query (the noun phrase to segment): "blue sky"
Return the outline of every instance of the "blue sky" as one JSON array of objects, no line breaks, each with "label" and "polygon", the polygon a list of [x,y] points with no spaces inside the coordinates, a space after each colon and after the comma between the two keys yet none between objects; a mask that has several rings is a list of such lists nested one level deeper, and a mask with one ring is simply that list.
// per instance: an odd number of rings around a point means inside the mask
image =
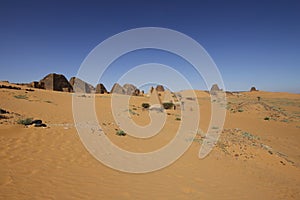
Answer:
[{"label": "blue sky", "polygon": [[[94,49],[98,44],[113,35],[129,29],[143,27],[161,27],[173,29],[181,32],[196,40],[203,46],[213,59],[220,71],[227,90],[249,90],[252,85],[261,90],[276,91],[300,92],[300,1],[154,1],[35,1],[25,1],[3,0],[0,3],[0,80],[8,80],[12,82],[30,82],[34,80],[39,80],[49,73],[55,72],[64,74],[68,79],[76,74],[81,64],[90,51]],[[207,89],[198,76],[193,76],[193,70],[187,70],[183,62],[165,53],[159,52],[143,51],[116,61],[107,74],[102,80],[109,90],[122,70],[127,69],[132,65],[150,62],[162,62],[166,64],[183,63],[176,67],[187,75],[195,89]],[[185,89],[179,87],[175,89]]]}]

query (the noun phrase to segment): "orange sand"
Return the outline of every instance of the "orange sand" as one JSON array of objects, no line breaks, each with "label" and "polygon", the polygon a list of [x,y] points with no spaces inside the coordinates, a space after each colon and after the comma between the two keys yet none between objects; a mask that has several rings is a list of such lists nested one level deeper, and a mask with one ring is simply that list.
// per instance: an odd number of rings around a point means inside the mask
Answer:
[{"label": "orange sand", "polygon": [[[199,149],[210,119],[210,99],[207,93],[200,91],[196,91],[200,105],[201,121],[199,127],[199,132],[192,145],[184,155],[173,164],[161,170],[144,174],[130,174],[114,170],[105,166],[88,153],[81,142],[74,126],[72,111],[72,93],[55,92],[36,89],[32,92],[27,91],[21,90],[0,89],[0,108],[7,110],[11,113],[6,115],[11,119],[0,119],[0,199],[300,199],[300,95],[285,93],[257,92],[244,92],[241,96],[231,95],[227,96],[229,104],[225,125],[225,130],[216,146],[209,156],[202,160],[198,158]],[[98,118],[107,136],[116,144],[126,150],[137,152],[147,152],[162,147],[172,139],[181,122],[174,119],[180,115],[180,111],[168,110],[169,115],[166,126],[159,134],[147,140],[137,139],[128,135],[121,137],[115,134],[118,128],[115,124],[110,109],[110,95],[96,95],[96,108]],[[132,97],[130,102],[131,110],[140,115],[131,114],[137,124],[144,125],[150,121],[147,112],[141,109],[141,104],[148,101],[148,97]],[[28,117],[41,119],[47,124],[49,128],[27,128],[16,123],[18,119]],[[266,110],[262,105],[257,103],[257,96],[261,96],[261,102],[282,111]],[[264,117],[273,116],[270,120],[264,120]],[[244,107],[238,104],[248,102]]]}]

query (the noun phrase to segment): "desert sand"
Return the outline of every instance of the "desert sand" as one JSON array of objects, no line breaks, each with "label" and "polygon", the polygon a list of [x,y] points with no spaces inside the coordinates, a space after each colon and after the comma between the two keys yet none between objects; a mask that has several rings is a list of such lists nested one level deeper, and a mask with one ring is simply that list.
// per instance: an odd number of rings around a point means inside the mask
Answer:
[{"label": "desert sand", "polygon": [[[198,101],[200,105],[200,112],[201,118],[197,135],[188,151],[179,159],[170,166],[154,172],[142,174],[126,173],[111,169],[95,159],[85,148],[77,133],[72,114],[72,93],[57,92],[38,89],[27,91],[25,86],[20,90],[0,88],[0,108],[10,113],[1,114],[0,128],[0,199],[300,199],[300,94],[295,94],[258,91],[227,95],[227,116],[222,134],[216,146],[210,154],[204,159],[198,159],[198,153],[207,130],[210,119],[211,100],[209,94],[203,91],[196,91]],[[118,129],[110,110],[111,94],[96,94],[95,98],[97,115],[101,126],[112,142],[124,149],[134,152],[148,152],[162,147],[172,139],[181,122],[175,119],[180,115],[180,110],[165,110],[168,114],[167,123],[158,135],[146,140],[127,136],[119,136],[115,134]],[[146,125],[149,121],[148,111],[142,109],[141,104],[150,101],[148,97],[138,97],[131,97],[130,104],[130,115],[137,124]],[[16,122],[20,119],[26,118],[40,119],[47,124],[47,128],[37,127],[26,127]],[[0,84],[10,85],[1,81]]]}]

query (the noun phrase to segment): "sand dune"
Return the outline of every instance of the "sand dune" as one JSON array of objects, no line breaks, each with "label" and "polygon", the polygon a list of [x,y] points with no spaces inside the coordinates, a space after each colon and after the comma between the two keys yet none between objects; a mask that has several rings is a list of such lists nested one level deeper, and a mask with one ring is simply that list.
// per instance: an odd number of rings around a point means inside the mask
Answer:
[{"label": "sand dune", "polygon": [[[207,93],[200,91],[196,91],[197,99],[200,105],[200,113],[201,117],[198,132],[191,146],[185,154],[173,164],[163,169],[151,173],[139,174],[124,173],[107,167],[95,159],[84,147],[76,131],[72,113],[72,93],[56,92],[36,89],[27,92],[25,87],[21,86],[22,90],[0,89],[0,108],[8,111],[0,121],[0,199],[256,199],[300,199],[300,129],[300,95],[286,93],[256,92],[244,92],[240,96],[232,95],[228,96],[227,114],[224,129],[218,143],[209,156],[202,160],[198,159],[198,153],[207,130],[210,118],[210,99]],[[162,147],[174,137],[175,132],[180,125],[180,121],[175,119],[181,115],[180,110],[167,110],[167,123],[158,135],[147,139],[140,139],[127,135],[122,137],[115,134],[118,129],[110,109],[111,95],[107,94],[97,94],[95,98],[97,115],[101,127],[112,142],[122,148],[134,152],[148,152]],[[141,104],[148,101],[149,97],[131,97],[130,102],[130,116],[137,124],[146,125],[149,121],[148,111],[142,109]],[[47,128],[25,127],[17,123],[18,119],[31,118],[42,120],[47,124]],[[92,98],[87,95],[81,98]],[[261,97],[259,102],[257,96]]]}]

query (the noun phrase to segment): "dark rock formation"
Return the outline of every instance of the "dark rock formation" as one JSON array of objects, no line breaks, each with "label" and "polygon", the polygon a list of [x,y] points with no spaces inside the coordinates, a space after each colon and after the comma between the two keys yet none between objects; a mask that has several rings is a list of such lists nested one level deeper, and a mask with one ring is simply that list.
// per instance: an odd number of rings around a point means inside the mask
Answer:
[{"label": "dark rock formation", "polygon": [[8,85],[10,86],[4,85],[0,85],[0,88],[11,89],[17,90],[21,90],[21,88],[19,87],[12,86]]},{"label": "dark rock formation", "polygon": [[44,86],[44,89],[48,90],[59,91],[72,92],[73,90],[72,86],[71,85],[65,77],[64,75],[52,73],[46,76],[41,80],[40,80],[39,84],[42,86]]},{"label": "dark rock formation", "polygon": [[101,84],[97,84],[96,89],[96,93],[99,94],[103,94],[108,93],[108,92],[104,85],[100,83]]},{"label": "dark rock formation", "polygon": [[161,85],[157,85],[156,90],[158,92],[164,92],[165,91],[163,86]]},{"label": "dark rock formation", "polygon": [[75,77],[72,77],[69,82],[70,82],[70,83],[73,88],[74,92],[85,93],[93,93],[95,90],[95,88],[91,85],[80,79]]}]

